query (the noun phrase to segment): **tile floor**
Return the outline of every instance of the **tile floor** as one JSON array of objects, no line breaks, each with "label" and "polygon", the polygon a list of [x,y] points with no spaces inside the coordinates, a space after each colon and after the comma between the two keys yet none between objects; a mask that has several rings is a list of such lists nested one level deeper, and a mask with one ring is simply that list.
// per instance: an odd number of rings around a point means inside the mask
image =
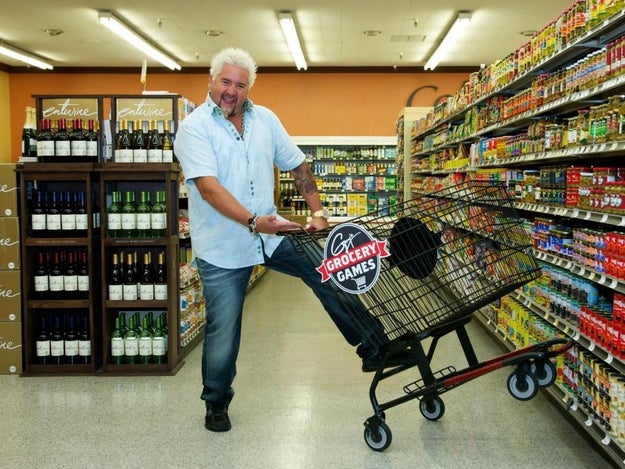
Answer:
[{"label": "tile floor", "polygon": [[[510,370],[498,370],[444,394],[445,416],[437,422],[426,421],[419,412],[416,400],[388,410],[385,417],[393,436],[392,445],[383,453],[371,451],[363,440],[363,421],[372,414],[367,392],[372,374],[361,373],[358,357],[344,341],[310,292],[298,280],[269,272],[249,294],[245,312],[243,342],[235,385],[236,395],[230,410],[233,430],[218,435],[203,428],[204,406],[200,399],[200,346],[193,350],[176,376],[156,377],[66,377],[26,378],[0,375],[0,468],[252,468],[291,469],[308,468],[602,468],[611,465],[542,394],[528,402],[517,401],[507,393],[505,381]],[[470,324],[470,333],[480,360],[502,353],[477,324]],[[442,365],[463,364],[459,347],[451,336],[442,340],[437,361]],[[380,389],[381,400],[402,395],[401,387],[416,378],[406,371]]]}]

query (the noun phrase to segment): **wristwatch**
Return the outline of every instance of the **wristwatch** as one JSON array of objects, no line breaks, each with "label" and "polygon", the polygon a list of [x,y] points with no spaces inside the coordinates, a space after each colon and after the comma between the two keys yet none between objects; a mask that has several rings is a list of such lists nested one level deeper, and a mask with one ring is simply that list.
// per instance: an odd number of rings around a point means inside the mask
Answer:
[{"label": "wristwatch", "polygon": [[255,215],[253,217],[248,219],[248,228],[251,234],[252,233],[256,233],[256,224],[258,217],[259,216]]},{"label": "wristwatch", "polygon": [[312,213],[312,218],[320,218],[329,219],[329,215],[330,217],[328,210],[325,208],[321,209],[323,210],[319,210]]}]

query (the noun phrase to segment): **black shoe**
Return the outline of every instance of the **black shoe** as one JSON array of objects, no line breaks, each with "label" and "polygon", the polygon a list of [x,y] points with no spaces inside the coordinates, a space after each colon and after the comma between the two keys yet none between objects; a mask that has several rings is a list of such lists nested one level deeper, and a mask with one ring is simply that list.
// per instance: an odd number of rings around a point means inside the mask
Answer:
[{"label": "black shoe", "polygon": [[231,430],[231,423],[228,414],[228,404],[213,403],[211,404],[207,404],[207,410],[205,420],[205,428],[210,431],[217,432],[223,432]]},{"label": "black shoe", "polygon": [[384,362],[384,368],[389,368],[404,365],[414,365],[416,362],[415,357],[411,354],[409,350],[404,349],[394,353],[387,357],[385,362],[385,356],[378,353],[378,354],[362,359],[362,372],[374,372],[381,368],[381,367]]}]

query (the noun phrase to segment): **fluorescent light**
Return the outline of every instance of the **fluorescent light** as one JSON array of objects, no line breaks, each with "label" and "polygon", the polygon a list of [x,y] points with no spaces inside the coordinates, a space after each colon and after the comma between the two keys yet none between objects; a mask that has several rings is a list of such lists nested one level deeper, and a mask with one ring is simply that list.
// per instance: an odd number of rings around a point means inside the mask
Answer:
[{"label": "fluorescent light", "polygon": [[98,18],[101,24],[102,24],[124,39],[130,44],[143,52],[150,57],[172,70],[180,70],[181,66],[172,58],[153,46],[145,39],[128,26],[124,24],[121,20],[114,16],[112,12],[108,11],[99,11]]},{"label": "fluorescent light", "polygon": [[30,53],[23,51],[12,46],[3,41],[0,40],[0,54],[7,56],[25,63],[43,69],[47,69],[52,70],[53,66],[49,63],[41,59]]},{"label": "fluorescent light", "polygon": [[278,14],[279,22],[288,45],[292,57],[298,70],[302,69],[307,70],[307,64],[303,53],[298,35],[295,26],[294,20],[291,12],[283,11]]},{"label": "fluorescent light", "polygon": [[471,20],[471,13],[467,12],[459,12],[456,19],[437,48],[432,54],[426,63],[424,67],[425,70],[433,70],[438,64],[447,54],[449,50],[469,24]]}]

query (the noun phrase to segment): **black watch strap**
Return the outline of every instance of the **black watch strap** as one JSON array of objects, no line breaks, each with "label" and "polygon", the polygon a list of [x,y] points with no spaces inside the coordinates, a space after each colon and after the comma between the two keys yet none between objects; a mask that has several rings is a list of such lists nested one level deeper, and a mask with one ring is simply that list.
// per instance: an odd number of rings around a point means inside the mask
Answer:
[{"label": "black watch strap", "polygon": [[258,217],[259,216],[255,215],[254,216],[248,219],[248,228],[251,234],[256,232],[256,224]]}]

